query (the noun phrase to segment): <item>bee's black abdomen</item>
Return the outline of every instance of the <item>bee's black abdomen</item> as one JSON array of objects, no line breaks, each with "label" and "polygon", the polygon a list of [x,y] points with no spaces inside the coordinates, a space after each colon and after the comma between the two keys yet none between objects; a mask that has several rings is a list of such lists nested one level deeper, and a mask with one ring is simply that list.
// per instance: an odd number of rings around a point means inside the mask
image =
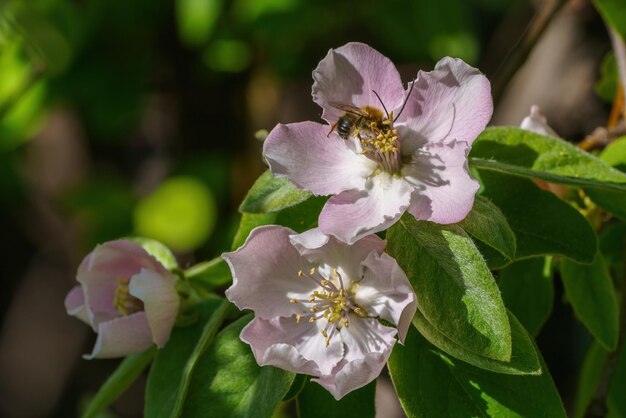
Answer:
[{"label": "bee's black abdomen", "polygon": [[344,139],[348,139],[350,136],[352,132],[354,126],[354,122],[351,118],[345,116],[341,118],[340,118],[337,124],[337,131],[340,137]]}]

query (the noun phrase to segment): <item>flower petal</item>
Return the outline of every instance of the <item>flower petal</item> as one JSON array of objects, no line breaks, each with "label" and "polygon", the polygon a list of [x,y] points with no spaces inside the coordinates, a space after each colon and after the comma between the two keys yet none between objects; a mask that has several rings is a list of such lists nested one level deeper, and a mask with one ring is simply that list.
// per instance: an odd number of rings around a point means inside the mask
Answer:
[{"label": "flower petal", "polygon": [[142,269],[139,274],[134,275],[129,282],[129,293],[133,296],[141,300],[144,304],[144,308],[152,334],[153,340],[159,347],[163,347],[169,339],[170,333],[174,325],[178,313],[179,303],[179,298],[175,288],[175,280],[172,274],[168,272],[161,274],[151,270],[146,269]]},{"label": "flower petal", "polygon": [[118,318],[108,321],[100,323],[98,327],[98,336],[94,347],[92,353],[82,356],[86,359],[101,358],[110,358],[121,357],[142,351],[148,348],[153,344],[152,337],[146,314],[143,312],[138,312],[131,315]]},{"label": "flower petal", "polygon": [[308,190],[317,195],[325,195],[336,194],[349,189],[364,187],[366,177],[370,175],[377,164],[353,150],[349,141],[344,141],[336,135],[327,137],[329,127],[313,122],[301,122],[292,124],[278,124],[270,133],[264,143],[264,155],[273,174],[280,177],[286,177],[299,187]]},{"label": "flower petal", "polygon": [[322,59],[313,73],[314,84],[312,90],[313,100],[323,108],[322,118],[332,125],[345,113],[332,105],[350,105],[358,107],[371,106],[382,108],[373,91],[377,92],[388,110],[394,109],[400,106],[404,97],[404,89],[398,71],[389,59],[366,44],[358,43],[349,43],[339,48],[330,50],[324,59]]},{"label": "flower petal", "polygon": [[362,277],[363,271],[362,263],[368,256],[372,252],[379,254],[383,252],[386,245],[386,241],[373,234],[364,237],[357,241],[352,245],[348,245],[338,240],[334,237],[326,235],[320,232],[318,227],[304,233],[290,236],[291,241],[301,254],[314,264],[327,265],[331,268],[336,268],[343,278],[345,287],[349,287],[352,281],[358,280]]},{"label": "flower petal", "polygon": [[415,154],[412,163],[405,165],[403,173],[407,181],[416,186],[408,211],[417,219],[430,221],[442,224],[456,223],[464,219],[472,208],[476,191],[479,187],[479,183],[470,176],[467,164],[467,156],[471,146],[466,142],[453,141],[446,144],[429,144]]},{"label": "flower petal", "polygon": [[81,286],[76,286],[71,289],[65,299],[65,304],[66,310],[69,315],[74,316],[86,323],[90,324],[89,318],[87,312],[85,305],[84,298],[84,294],[83,290]]},{"label": "flower petal", "polygon": [[364,386],[374,380],[381,372],[391,353],[395,340],[396,329],[383,326],[374,319],[368,318],[359,318],[351,321],[350,326],[341,328],[341,335],[346,347],[344,358],[334,369],[331,373],[312,380],[317,382],[324,387],[338,400],[350,392]]},{"label": "flower petal", "polygon": [[291,230],[284,227],[271,225],[255,228],[250,234],[244,245],[234,252],[226,253],[222,255],[230,267],[233,277],[233,284],[226,292],[226,297],[240,309],[252,309],[259,318],[270,319],[279,316],[289,317],[295,314],[303,314],[308,312],[301,303],[297,304],[290,303],[291,298],[308,299],[311,293],[319,287],[314,281],[298,276],[299,271],[308,271],[312,266],[305,258],[301,256],[289,240],[289,236],[295,233]]},{"label": "flower petal", "polygon": [[400,341],[404,341],[410,325],[417,308],[417,300],[409,280],[394,258],[385,253],[380,254],[372,253],[362,262],[365,267],[364,278],[360,282],[354,297],[355,302],[371,315],[374,313],[381,318],[386,320],[397,326]]},{"label": "flower petal", "polygon": [[337,334],[326,347],[325,337],[321,334],[325,321],[318,321],[311,323],[304,321],[297,324],[295,318],[286,318],[282,317],[269,320],[254,318],[242,331],[240,337],[243,341],[251,345],[256,360],[259,365],[273,365],[297,373],[302,373],[316,375],[330,373],[343,357],[343,344]]},{"label": "flower petal", "polygon": [[489,80],[481,73],[461,60],[447,57],[439,61],[432,72],[419,72],[409,99],[399,122],[404,121],[413,134],[401,136],[402,140],[403,153],[413,154],[416,148],[425,143],[440,143],[452,140],[467,141],[470,145],[490,120],[493,112],[493,104]]},{"label": "flower petal", "polygon": [[346,191],[332,197],[326,204],[319,215],[319,229],[326,234],[335,236],[340,240],[350,244],[367,235],[384,230],[397,221],[409,205],[412,188],[407,182],[385,173],[380,173],[369,180],[366,190],[356,191],[357,190]]}]

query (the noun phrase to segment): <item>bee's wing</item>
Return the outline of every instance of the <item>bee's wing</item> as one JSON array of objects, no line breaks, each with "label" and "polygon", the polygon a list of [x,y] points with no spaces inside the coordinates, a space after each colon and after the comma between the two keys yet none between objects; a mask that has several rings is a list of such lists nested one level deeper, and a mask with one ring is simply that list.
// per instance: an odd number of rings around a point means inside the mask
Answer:
[{"label": "bee's wing", "polygon": [[357,107],[350,105],[337,103],[333,102],[329,102],[329,105],[337,109],[344,111],[344,112],[352,114],[363,117],[368,117],[369,115],[361,109]]}]

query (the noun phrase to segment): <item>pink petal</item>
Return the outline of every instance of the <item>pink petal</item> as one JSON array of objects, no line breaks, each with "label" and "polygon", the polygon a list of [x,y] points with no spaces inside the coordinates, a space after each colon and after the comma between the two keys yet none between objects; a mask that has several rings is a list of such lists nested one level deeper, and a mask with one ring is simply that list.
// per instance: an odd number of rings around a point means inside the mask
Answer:
[{"label": "pink petal", "polygon": [[424,143],[439,143],[452,140],[465,141],[471,144],[489,121],[492,115],[493,107],[489,80],[481,73],[461,60],[447,57],[439,61],[432,72],[419,72],[409,100],[399,121],[406,121],[406,125],[410,130],[414,131],[413,135],[407,135],[401,136],[403,151],[412,154],[415,149]]},{"label": "pink petal", "polygon": [[340,240],[350,244],[367,235],[384,230],[397,221],[409,205],[412,187],[402,179],[398,179],[384,172],[371,178],[368,182],[366,190],[359,191],[353,190],[343,192],[331,198],[324,207],[319,217],[319,229],[326,234],[335,236]]},{"label": "pink petal", "polygon": [[366,319],[359,318],[351,321],[350,326],[341,328],[341,335],[346,347],[346,353],[343,360],[335,367],[332,373],[322,376],[318,379],[312,379],[324,387],[338,400],[350,392],[366,385],[375,379],[381,372],[391,353],[395,340],[396,330],[379,324],[375,319],[366,318]]},{"label": "pink petal", "polygon": [[256,360],[259,365],[273,365],[293,372],[316,375],[330,373],[343,356],[343,345],[338,335],[331,339],[328,348],[321,332],[325,324],[324,320],[311,323],[304,320],[297,324],[295,318],[286,318],[282,317],[269,320],[255,318],[242,331],[240,337],[243,341],[251,345]]},{"label": "pink petal", "polygon": [[405,179],[416,187],[413,193],[411,204],[408,210],[417,219],[430,221],[442,224],[456,223],[464,219],[472,208],[476,191],[479,187],[479,183],[470,176],[467,164],[467,155],[470,149],[469,143],[453,141],[446,144],[429,144],[416,154],[412,163],[405,166],[403,173]]},{"label": "pink petal", "polygon": [[349,43],[337,49],[331,49],[313,72],[314,83],[312,90],[313,99],[323,110],[322,118],[332,125],[343,115],[344,111],[338,109],[332,105],[341,104],[362,107],[369,105],[382,109],[380,103],[373,92],[374,89],[380,96],[387,109],[391,110],[400,107],[404,97],[404,89],[398,72],[390,60],[369,46],[361,43]]},{"label": "pink petal", "polygon": [[360,281],[355,296],[355,302],[370,315],[375,315],[392,323],[397,326],[400,341],[404,341],[410,325],[417,308],[417,300],[409,280],[394,258],[385,253],[379,254],[372,252],[362,264],[366,267],[363,280]]},{"label": "pink petal", "polygon": [[290,236],[291,241],[301,254],[314,264],[327,265],[338,270],[344,281],[344,286],[349,287],[351,282],[355,280],[360,280],[363,273],[362,263],[367,257],[372,252],[379,254],[383,252],[386,246],[386,242],[374,234],[366,236],[357,241],[352,245],[348,245],[338,240],[334,237],[330,237],[320,232],[318,227],[302,234]]},{"label": "pink petal", "polygon": [[141,300],[144,304],[144,308],[152,334],[153,340],[159,347],[163,347],[169,339],[170,333],[175,323],[179,307],[179,298],[175,286],[175,280],[172,274],[168,272],[163,272],[160,274],[148,269],[142,269],[139,274],[134,275],[131,279],[129,285],[129,293],[133,296]]},{"label": "pink petal", "polygon": [[138,312],[131,315],[118,318],[105,322],[100,323],[98,327],[98,336],[93,350],[91,354],[82,356],[86,359],[122,357],[126,355],[143,351],[150,347],[153,342],[148,320],[144,312]]},{"label": "pink petal", "polygon": [[83,290],[81,286],[76,286],[71,289],[65,299],[65,304],[66,310],[69,315],[74,316],[86,323],[90,324],[89,318],[87,312],[84,302],[84,294]]},{"label": "pink petal", "polygon": [[327,136],[330,127],[313,122],[301,122],[287,125],[281,124],[277,125],[270,133],[264,143],[264,155],[273,174],[280,177],[286,177],[299,187],[308,190],[317,195],[325,195],[336,194],[349,189],[364,187],[366,177],[370,175],[377,165],[372,161],[356,152],[349,141],[345,141],[336,135]]},{"label": "pink petal", "polygon": [[304,314],[308,312],[301,303],[297,304],[290,303],[290,298],[301,299],[308,299],[311,293],[318,288],[318,284],[311,280],[298,276],[299,271],[308,271],[312,266],[305,258],[301,256],[289,240],[289,236],[295,234],[291,229],[274,225],[255,228],[250,234],[244,245],[234,252],[226,253],[222,255],[230,267],[233,277],[233,284],[226,292],[226,297],[240,309],[253,309],[257,317],[269,319],[279,316],[289,317],[295,314]]}]

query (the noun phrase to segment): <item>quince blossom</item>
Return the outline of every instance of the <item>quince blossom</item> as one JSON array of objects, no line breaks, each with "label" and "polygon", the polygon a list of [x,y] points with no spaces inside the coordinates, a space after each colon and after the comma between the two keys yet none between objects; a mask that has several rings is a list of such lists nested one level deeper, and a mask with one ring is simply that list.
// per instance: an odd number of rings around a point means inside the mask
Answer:
[{"label": "quince blossom", "polygon": [[421,72],[405,91],[397,70],[389,59],[365,44],[351,43],[337,49],[332,49],[313,72],[313,100],[323,108],[322,117],[329,125],[310,122],[277,125],[270,133],[264,144],[264,155],[274,175],[288,178],[297,186],[318,195],[332,195],[320,214],[319,227],[323,233],[333,235],[344,242],[352,243],[369,234],[383,230],[395,223],[406,210],[418,219],[445,224],[461,221],[471,209],[478,184],[468,173],[467,156],[472,143],[491,118],[493,108],[489,80],[477,70],[459,59],[443,58],[431,72]]},{"label": "quince blossom", "polygon": [[[368,236],[349,246],[325,235],[315,229],[296,236],[291,229],[279,226],[265,226],[254,229],[243,246],[237,250],[223,255],[233,273],[233,284],[226,292],[227,298],[241,309],[252,309],[256,316],[241,332],[240,338],[251,346],[258,365],[273,365],[293,372],[311,375],[337,399],[370,382],[379,375],[387,360],[396,341],[396,333],[403,341],[416,311],[416,297],[405,274],[394,259],[383,252],[386,243],[375,235]],[[397,325],[396,329],[385,324]],[[387,321],[384,325],[379,319]]]},{"label": "quince blossom", "polygon": [[115,240],[99,245],[85,257],[78,269],[77,280],[80,284],[71,290],[64,301],[69,315],[75,316],[92,327],[98,334],[92,353],[83,357],[87,359],[120,357],[147,349],[154,343],[159,347],[163,347],[168,340],[177,316],[179,305],[179,298],[175,288],[175,277],[158,261],[150,255],[140,246],[128,240]]}]

